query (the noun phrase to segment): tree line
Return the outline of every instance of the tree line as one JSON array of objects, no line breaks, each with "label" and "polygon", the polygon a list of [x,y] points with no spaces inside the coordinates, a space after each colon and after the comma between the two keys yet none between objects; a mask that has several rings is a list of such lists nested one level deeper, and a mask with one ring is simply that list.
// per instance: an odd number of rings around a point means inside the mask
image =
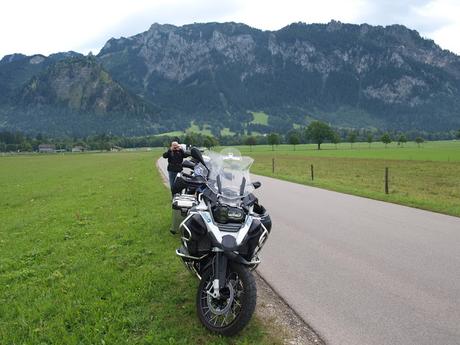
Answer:
[{"label": "tree line", "polygon": [[[246,136],[242,143],[251,147],[260,144],[267,144],[272,146],[272,150],[277,144],[288,144],[293,145],[294,149],[299,144],[313,143],[317,145],[317,149],[320,150],[323,143],[332,143],[336,145],[342,142],[349,142],[352,149],[354,142],[366,142],[370,145],[374,142],[381,142],[385,144],[385,147],[392,142],[396,142],[400,145],[404,145],[407,141],[414,141],[419,145],[427,140],[438,140],[428,133],[423,133],[426,135],[421,135],[420,132],[414,131],[407,132],[374,130],[364,129],[350,129],[334,128],[326,123],[319,121],[312,121],[306,128],[291,130],[287,134],[283,135],[274,132],[262,137],[258,136]],[[460,129],[455,132],[454,137],[460,140]]]},{"label": "tree line", "polygon": [[53,144],[56,150],[65,151],[70,151],[77,146],[85,150],[92,151],[96,150],[101,151],[108,151],[114,148],[166,147],[168,147],[173,139],[196,146],[204,146],[210,148],[219,144],[219,140],[212,136],[204,135],[197,133],[188,133],[181,138],[174,136],[138,136],[134,137],[122,136],[117,136],[109,134],[103,134],[84,137],[80,138],[76,137],[54,137],[41,134],[34,136],[26,135],[20,132],[0,131],[0,152],[29,152],[38,151],[41,144]]},{"label": "tree line", "polygon": [[[336,145],[342,142],[348,142],[352,148],[355,142],[366,142],[370,145],[374,142],[383,142],[385,146],[392,142],[396,142],[400,145],[404,145],[408,141],[414,141],[420,145],[424,141],[438,139],[431,134],[413,131],[407,132],[387,131],[363,129],[352,129],[334,128],[326,123],[319,121],[313,121],[305,128],[294,129],[284,134],[274,132],[267,134],[237,135],[217,137],[194,132],[190,132],[177,136],[156,135],[131,137],[106,134],[95,135],[81,138],[73,137],[65,137],[57,138],[39,134],[35,136],[26,135],[20,132],[0,131],[0,152],[27,152],[38,151],[39,145],[44,144],[53,144],[56,150],[71,151],[73,147],[79,146],[86,150],[109,150],[116,148],[165,147],[169,147],[171,141],[175,140],[190,145],[210,148],[220,145],[224,146],[247,145],[251,148],[255,145],[271,145],[273,150],[276,145],[283,144],[293,145],[294,149],[300,144],[313,143],[317,145],[317,149],[321,149],[322,143],[332,143]],[[460,139],[460,128],[454,134],[455,138]]]}]

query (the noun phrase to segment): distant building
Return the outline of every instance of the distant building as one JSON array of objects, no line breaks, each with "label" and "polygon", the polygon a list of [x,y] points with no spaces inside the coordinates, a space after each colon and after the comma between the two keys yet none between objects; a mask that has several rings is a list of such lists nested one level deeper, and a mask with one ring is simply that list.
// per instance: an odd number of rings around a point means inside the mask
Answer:
[{"label": "distant building", "polygon": [[56,152],[56,149],[54,144],[40,144],[38,147],[39,152],[42,153],[52,153]]},{"label": "distant building", "polygon": [[112,146],[111,149],[112,152],[118,152],[122,150],[122,147],[116,146]]},{"label": "distant building", "polygon": [[83,152],[85,151],[85,147],[80,145],[76,145],[78,146],[75,146],[72,148],[72,152]]}]

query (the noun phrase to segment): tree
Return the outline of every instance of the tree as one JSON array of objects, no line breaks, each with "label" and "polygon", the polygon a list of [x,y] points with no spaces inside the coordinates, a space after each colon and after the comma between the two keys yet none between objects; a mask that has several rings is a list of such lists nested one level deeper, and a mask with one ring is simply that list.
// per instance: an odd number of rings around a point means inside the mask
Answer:
[{"label": "tree", "polygon": [[330,126],[327,124],[323,122],[319,121],[312,121],[307,128],[306,133],[307,131],[307,137],[312,141],[317,144],[317,149],[320,150],[320,147],[322,143],[326,140],[331,140],[333,136],[333,132]]},{"label": "tree", "polygon": [[196,132],[189,131],[186,135],[184,141],[187,144],[193,146],[202,146],[203,144],[203,137],[198,133],[194,133]]},{"label": "tree", "polygon": [[419,149],[420,148],[420,144],[424,142],[424,139],[423,138],[419,136],[419,137],[416,138],[415,141],[418,145]]},{"label": "tree", "polygon": [[250,150],[252,153],[252,146],[257,144],[257,141],[255,137],[253,136],[248,136],[245,140],[245,144],[249,146],[250,146]]},{"label": "tree", "polygon": [[385,144],[385,148],[387,148],[387,144],[391,143],[392,141],[392,140],[389,134],[388,133],[384,133],[381,138],[381,141]]},{"label": "tree", "polygon": [[370,148],[373,141],[373,137],[372,133],[368,133],[367,137],[367,141],[369,144],[369,148]]},{"label": "tree", "polygon": [[25,141],[20,144],[18,149],[21,151],[30,151],[28,152],[32,151],[32,146],[29,142]]},{"label": "tree", "polygon": [[459,128],[456,134],[456,138],[459,139],[460,139],[460,130]]},{"label": "tree", "polygon": [[300,142],[300,137],[299,133],[298,133],[294,131],[289,134],[288,139],[289,144],[293,145],[294,147],[294,152],[296,149],[296,144],[297,146]]},{"label": "tree", "polygon": [[272,146],[272,151],[274,151],[274,145],[278,145],[280,143],[280,139],[279,134],[275,133],[271,133],[267,136],[267,140],[268,144]]},{"label": "tree", "polygon": [[401,134],[398,139],[398,145],[404,146],[402,145],[407,142],[406,136],[403,134]]},{"label": "tree", "polygon": [[210,150],[213,146],[217,146],[219,144],[217,139],[212,136],[205,136],[205,138],[203,140],[203,145]]},{"label": "tree", "polygon": [[331,139],[331,142],[335,144],[335,148],[337,149],[337,144],[340,143],[341,139],[339,133],[338,133],[334,131]]},{"label": "tree", "polygon": [[18,149],[18,145],[16,144],[6,144],[5,151],[6,152],[16,152]]},{"label": "tree", "polygon": [[356,142],[357,135],[355,131],[350,131],[348,135],[348,143],[349,141],[352,149],[353,147],[353,143]]},{"label": "tree", "polygon": [[188,132],[185,137],[184,139],[184,143],[191,146],[196,146],[196,138],[193,132]]}]

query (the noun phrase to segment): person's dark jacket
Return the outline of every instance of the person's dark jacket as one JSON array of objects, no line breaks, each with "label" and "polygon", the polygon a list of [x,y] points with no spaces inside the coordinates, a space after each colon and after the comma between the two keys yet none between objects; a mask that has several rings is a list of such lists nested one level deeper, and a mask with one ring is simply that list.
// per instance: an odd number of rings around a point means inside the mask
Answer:
[{"label": "person's dark jacket", "polygon": [[168,171],[177,172],[181,172],[182,170],[182,165],[183,159],[189,156],[189,154],[185,152],[181,149],[174,151],[170,149],[168,149],[168,151],[163,154],[163,158],[167,158],[168,160],[168,164],[167,169]]}]

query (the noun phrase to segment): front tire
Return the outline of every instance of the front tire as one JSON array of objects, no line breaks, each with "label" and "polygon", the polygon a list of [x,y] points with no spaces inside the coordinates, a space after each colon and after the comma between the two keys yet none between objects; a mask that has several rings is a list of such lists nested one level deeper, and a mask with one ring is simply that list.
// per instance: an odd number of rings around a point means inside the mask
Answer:
[{"label": "front tire", "polygon": [[204,273],[200,282],[197,294],[197,312],[200,320],[207,329],[225,336],[231,336],[236,334],[242,330],[249,322],[255,309],[257,296],[257,290],[255,280],[252,274],[247,267],[240,264],[230,263],[227,271],[226,286],[220,289],[221,298],[214,298],[208,293],[212,288],[212,284],[213,276],[211,267]]}]

